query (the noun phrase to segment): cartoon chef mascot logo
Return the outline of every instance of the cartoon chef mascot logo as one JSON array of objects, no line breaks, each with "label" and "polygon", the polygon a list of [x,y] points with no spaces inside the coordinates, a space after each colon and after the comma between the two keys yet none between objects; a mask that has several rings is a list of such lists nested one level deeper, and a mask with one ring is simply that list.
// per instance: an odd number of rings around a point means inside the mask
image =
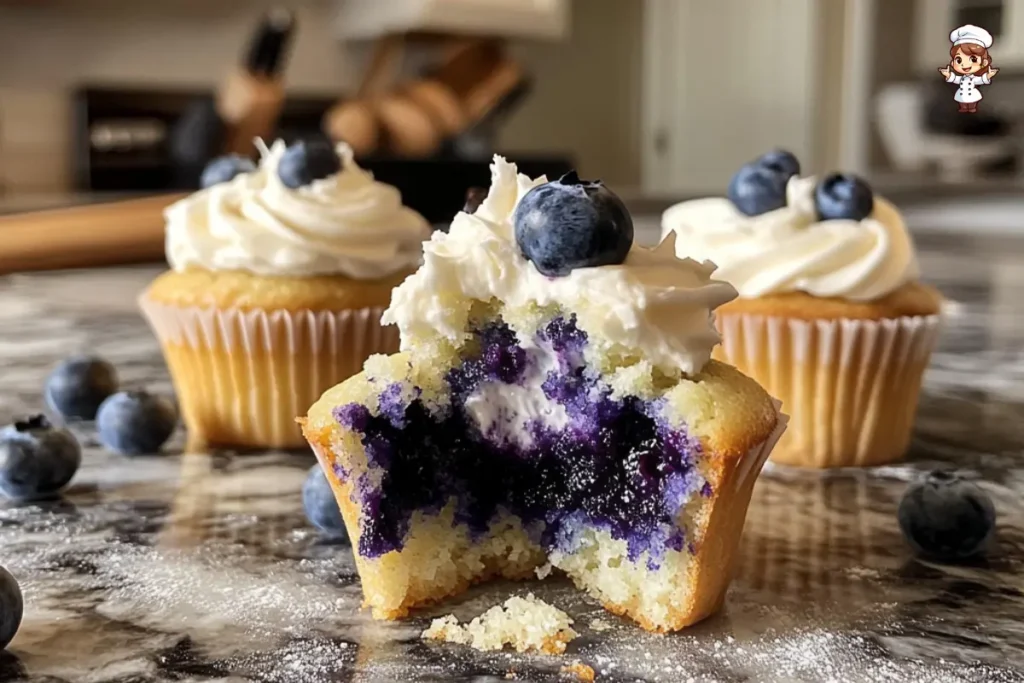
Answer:
[{"label": "cartoon chef mascot logo", "polygon": [[990,84],[993,77],[998,73],[998,69],[992,68],[990,55],[988,51],[994,41],[991,34],[984,29],[973,25],[964,25],[952,31],[950,35],[951,46],[949,65],[938,69],[947,82],[960,85],[954,98],[958,105],[958,111],[964,113],[976,113],[982,96],[979,86]]}]

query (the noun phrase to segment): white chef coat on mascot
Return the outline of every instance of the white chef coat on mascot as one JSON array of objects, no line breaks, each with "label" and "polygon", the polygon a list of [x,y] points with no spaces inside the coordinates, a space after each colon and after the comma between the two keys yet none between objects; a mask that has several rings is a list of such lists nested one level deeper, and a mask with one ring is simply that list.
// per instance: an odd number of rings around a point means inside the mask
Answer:
[{"label": "white chef coat on mascot", "polygon": [[[959,103],[975,103],[983,99],[979,89],[979,85],[987,85],[992,82],[987,72],[992,65],[987,65],[982,74],[960,75],[951,68],[947,82],[960,84],[954,99]],[[990,33],[984,29],[973,25],[964,25],[951,32],[950,41],[955,46],[965,44],[977,44],[987,49],[991,47],[993,39]]]}]

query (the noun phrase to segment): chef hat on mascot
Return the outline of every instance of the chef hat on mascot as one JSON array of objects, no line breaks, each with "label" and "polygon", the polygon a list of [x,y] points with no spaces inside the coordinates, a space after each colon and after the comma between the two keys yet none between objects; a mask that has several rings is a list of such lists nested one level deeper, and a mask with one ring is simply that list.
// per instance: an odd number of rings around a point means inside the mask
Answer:
[{"label": "chef hat on mascot", "polygon": [[950,35],[950,41],[955,46],[965,44],[975,44],[987,49],[991,47],[993,43],[993,39],[990,33],[986,30],[977,26],[968,24],[960,27],[952,31]]}]

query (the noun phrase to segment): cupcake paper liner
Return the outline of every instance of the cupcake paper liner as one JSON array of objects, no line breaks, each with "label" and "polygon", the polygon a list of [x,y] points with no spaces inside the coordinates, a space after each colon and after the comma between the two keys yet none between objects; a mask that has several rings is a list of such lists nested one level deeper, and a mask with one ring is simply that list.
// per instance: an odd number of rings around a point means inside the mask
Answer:
[{"label": "cupcake paper liner", "polygon": [[940,332],[941,315],[918,316],[879,320],[802,320],[780,317],[739,314],[719,314],[717,321],[724,341],[715,354],[759,382],[771,395],[781,400],[785,411],[791,415],[789,429],[771,455],[772,462],[818,468],[877,465],[901,460],[909,443],[923,374]]},{"label": "cupcake paper liner", "polygon": [[791,418],[780,410],[780,401],[774,401],[778,417],[775,428],[765,440],[754,446],[736,461],[735,469],[725,472],[722,480],[717,483],[717,489],[706,524],[701,534],[701,541],[694,561],[696,565],[693,571],[694,581],[692,599],[688,601],[688,610],[678,622],[683,626],[692,624],[717,612],[724,603],[727,590],[740,565],[740,544],[755,486],[764,465],[788,430]]},{"label": "cupcake paper liner", "polygon": [[399,330],[379,324],[384,308],[376,307],[339,311],[307,311],[222,309],[168,306],[144,297],[139,303],[162,345],[189,434],[191,450],[205,445],[292,448],[306,443],[295,420],[329,388],[360,371],[369,354],[397,352],[399,344]]}]

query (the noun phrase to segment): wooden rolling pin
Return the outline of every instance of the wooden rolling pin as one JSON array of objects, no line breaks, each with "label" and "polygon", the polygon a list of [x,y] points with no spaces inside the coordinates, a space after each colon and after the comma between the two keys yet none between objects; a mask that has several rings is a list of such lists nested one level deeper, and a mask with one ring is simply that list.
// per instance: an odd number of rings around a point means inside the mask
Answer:
[{"label": "wooden rolling pin", "polygon": [[158,262],[164,260],[164,208],[185,195],[173,194],[107,203],[0,216],[0,274],[23,271],[91,267],[116,264]]}]

